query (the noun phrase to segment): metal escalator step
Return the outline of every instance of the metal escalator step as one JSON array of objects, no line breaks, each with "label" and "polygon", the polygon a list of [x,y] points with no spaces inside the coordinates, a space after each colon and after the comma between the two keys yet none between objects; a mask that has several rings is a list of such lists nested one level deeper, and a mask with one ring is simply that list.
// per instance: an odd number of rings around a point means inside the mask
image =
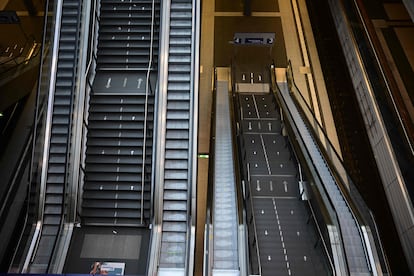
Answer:
[{"label": "metal escalator step", "polygon": [[102,12],[117,13],[129,13],[131,12],[141,14],[146,14],[150,13],[151,15],[152,5],[143,3],[138,5],[136,4],[124,3],[120,2],[112,5],[102,5],[101,7],[101,14],[103,13]]},{"label": "metal escalator step", "polygon": [[58,78],[56,84],[55,88],[56,87],[54,99],[54,105],[64,106],[68,106],[70,105],[71,97],[69,93],[67,92],[71,93],[73,89],[72,90],[73,79],[71,78]]},{"label": "metal escalator step", "polygon": [[165,179],[174,180],[187,179],[188,177],[188,170],[176,170],[166,169],[165,172],[164,177]]},{"label": "metal escalator step", "polygon": [[[123,104],[110,103],[106,104],[95,104],[89,108],[91,113],[100,112],[104,112],[108,115],[112,113],[112,115],[119,114],[127,116],[130,115],[135,115],[143,114],[144,110],[144,105]],[[138,119],[138,117],[134,117],[134,119]]]},{"label": "metal escalator step", "polygon": [[72,26],[77,24],[77,18],[73,17],[62,17],[62,20],[61,21],[62,27],[65,27],[65,25],[70,25]]},{"label": "metal escalator step", "polygon": [[67,126],[56,125],[52,125],[52,132],[51,130],[52,135],[58,134],[59,136],[59,134],[66,135],[68,134],[68,130]]},{"label": "metal escalator step", "polygon": [[170,42],[170,47],[173,46],[186,47],[191,47],[191,44],[192,42],[190,37],[172,37],[174,38],[170,38],[169,44]]},{"label": "metal escalator step", "polygon": [[[106,17],[108,18],[101,18],[100,22],[100,26],[129,26],[136,27],[145,26],[149,28],[150,28],[149,24],[146,21],[146,20],[130,20],[127,18],[110,18]],[[148,21],[149,18],[147,18],[147,20]]]},{"label": "metal escalator step", "polygon": [[74,65],[72,64],[74,63],[68,62],[60,62],[58,65],[58,70],[64,69],[69,70],[73,70]]},{"label": "metal escalator step", "polygon": [[67,144],[67,136],[65,135],[56,135],[52,136],[50,141],[52,145],[53,144]]},{"label": "metal escalator step", "polygon": [[190,19],[191,21],[192,14],[191,10],[191,6],[185,5],[187,6],[182,5],[180,6],[176,4],[173,3],[171,6],[171,19],[177,20],[184,19]]},{"label": "metal escalator step", "polygon": [[168,85],[168,92],[171,92],[176,91],[183,92],[190,91],[190,83],[186,82],[170,82]]},{"label": "metal escalator step", "polygon": [[89,172],[86,176],[86,180],[89,182],[100,182],[104,183],[109,182],[114,183],[120,183],[120,184],[124,182],[129,183],[133,182],[138,183],[136,182],[140,183],[141,179],[141,174],[135,175],[127,174],[123,174],[119,175],[98,173],[93,172]]},{"label": "metal escalator step", "polygon": [[[98,183],[88,182],[87,185],[84,185],[84,190],[97,191],[105,190],[106,191],[115,191],[113,192],[120,191],[125,191],[129,192],[130,191],[137,192],[141,193],[142,188],[141,184],[139,184],[135,181],[136,182],[124,183],[120,183],[116,184],[111,182],[109,183]],[[150,187],[145,185],[144,188],[144,192],[150,192]]]},{"label": "metal escalator step", "polygon": [[[139,219],[135,218],[131,218],[115,217],[117,218],[111,217],[110,218],[104,217],[98,217],[100,218],[94,217],[84,217],[86,218],[82,218],[83,223],[87,225],[100,225],[98,226],[105,225],[111,226],[114,225],[119,225],[136,226],[140,225],[140,217]],[[148,212],[144,212],[144,216],[148,218]]]},{"label": "metal escalator step", "polygon": [[65,164],[56,164],[50,163],[48,167],[48,173],[51,174],[64,174],[66,169],[66,168]]},{"label": "metal escalator step", "polygon": [[188,110],[168,110],[167,115],[167,120],[175,120],[173,119],[182,120],[188,120],[190,119],[190,115]]},{"label": "metal escalator step", "polygon": [[188,162],[185,160],[166,160],[165,163],[165,168],[168,169],[172,169],[187,170],[188,168]]},{"label": "metal escalator step", "polygon": [[[58,175],[50,174],[47,177],[47,181],[48,185],[52,184],[53,183],[58,183],[60,184],[64,182],[64,176],[61,174]],[[55,189],[55,187],[48,187],[46,188],[47,190],[51,189]],[[61,188],[60,186],[59,189],[62,189],[62,191],[59,192],[62,192],[63,190],[62,186]]]},{"label": "metal escalator step", "polygon": [[72,79],[74,77],[73,74],[73,70],[66,70],[63,68],[59,68],[61,69],[57,71],[57,79],[64,78],[68,78]]},{"label": "metal escalator step", "polygon": [[58,114],[57,115],[53,115],[52,120],[52,124],[58,124],[67,126],[69,123],[69,118],[66,116],[62,116]]},{"label": "metal escalator step", "polygon": [[[51,236],[45,235],[40,239],[37,250],[39,252],[47,253],[51,253],[53,249],[55,240],[56,238],[55,236]],[[41,257],[43,257],[48,258],[45,260],[49,260],[47,255],[36,254],[36,256],[40,259],[37,259],[37,262],[43,263],[43,261],[41,261]]]},{"label": "metal escalator step", "polygon": [[95,209],[124,209],[139,210],[141,206],[139,201],[118,201],[98,200],[89,200],[85,202],[84,201],[82,207],[86,208]]},{"label": "metal escalator step", "polygon": [[[170,74],[172,73],[176,73],[189,74],[191,69],[190,65],[176,64],[171,64],[168,69]],[[173,49],[170,49],[176,51],[178,55],[181,54],[186,54],[185,47],[173,47]]]},{"label": "metal escalator step", "polygon": [[[132,162],[136,161],[138,157],[142,158],[143,148],[142,150],[143,141],[134,141],[134,139],[121,139],[117,141],[113,140],[107,143],[104,143],[101,141],[109,139],[100,139],[90,138],[87,144],[88,145],[87,154],[91,155],[94,158],[102,157],[103,158],[119,158],[123,159],[116,162],[125,163]],[[147,149],[145,152],[146,158],[152,153],[147,151],[151,145],[147,139],[146,144]],[[116,141],[116,146],[114,145]]]},{"label": "metal escalator step", "polygon": [[187,200],[188,198],[188,196],[187,191],[177,190],[165,190],[164,193],[164,200]]},{"label": "metal escalator step", "polygon": [[95,122],[104,121],[113,123],[118,122],[122,122],[122,124],[135,123],[142,121],[146,118],[145,117],[144,113],[125,114],[103,113],[104,112],[96,113],[94,112],[89,115],[89,119],[90,123],[91,121]]},{"label": "metal escalator step", "polygon": [[[129,3],[134,4],[149,3],[152,3],[152,1],[150,0],[131,0],[125,3]],[[101,0],[101,3],[104,4],[118,4],[121,2],[118,0]],[[123,2],[122,0],[121,4]]]},{"label": "metal escalator step", "polygon": [[[171,82],[180,82],[186,85],[188,84],[189,86],[191,79],[191,78],[189,74],[188,74],[170,73],[168,76],[168,81]],[[178,57],[177,60],[179,59]]]},{"label": "metal escalator step", "polygon": [[166,143],[166,149],[188,149],[189,147],[189,141],[187,140],[179,140],[173,139],[175,140],[167,140]]},{"label": "metal escalator step", "polygon": [[[140,59],[136,58],[125,58],[124,60],[118,59],[116,59],[116,60],[111,57],[107,59],[101,57],[100,60],[97,65],[98,69],[107,68],[107,69],[118,68],[125,68],[134,69],[134,68],[138,69],[148,67],[147,62],[148,58],[144,58]],[[134,89],[135,91],[135,86]]]},{"label": "metal escalator step", "polygon": [[123,47],[118,47],[114,48],[110,47],[100,47],[99,50],[98,55],[99,57],[110,56],[113,58],[117,58],[127,56],[141,56],[143,55],[148,57],[149,53],[148,49],[142,49],[139,47],[127,47],[129,48]]},{"label": "metal escalator step", "polygon": [[[139,45],[138,43],[134,46],[145,49],[149,52],[149,47],[151,40],[151,34],[149,33],[141,33],[121,32],[117,32],[115,33],[104,33],[99,36],[99,42],[108,42],[112,41],[112,43],[119,43],[117,42],[124,43],[122,42],[134,43],[135,41],[139,41]],[[154,43],[158,43],[157,39],[153,39]]]},{"label": "metal escalator step", "polygon": [[60,215],[62,211],[61,205],[54,205],[46,204],[44,209],[44,213],[50,215]]},{"label": "metal escalator step", "polygon": [[76,54],[65,51],[60,51],[58,55],[58,62],[66,62],[73,65],[73,61],[75,57],[75,55]]},{"label": "metal escalator step", "polygon": [[164,222],[163,225],[163,231],[174,232],[186,232],[187,228],[187,226],[186,222]]},{"label": "metal escalator step", "polygon": [[174,222],[178,221],[181,222],[186,222],[187,220],[187,214],[186,212],[172,211],[164,211],[163,214],[163,221],[165,222],[169,221]]},{"label": "metal escalator step", "polygon": [[108,218],[127,218],[131,219],[132,218],[139,219],[142,213],[138,210],[134,210],[128,209],[129,210],[115,209],[104,209],[100,208],[95,210],[84,209],[82,213],[83,217],[90,217],[101,218],[99,217]]},{"label": "metal escalator step", "polygon": [[[170,47],[170,55],[188,55],[190,52],[191,54],[191,48],[186,46],[182,46],[178,47],[173,45],[173,46]],[[181,71],[190,72],[191,69],[189,65],[184,68],[183,69],[181,64],[180,66],[176,68],[180,69],[176,71]],[[175,65],[170,65],[169,67],[169,71],[175,71],[171,69],[174,68]]]},{"label": "metal escalator step", "polygon": [[142,139],[143,135],[143,131],[141,130],[124,130],[110,129],[106,130],[92,129],[88,132],[88,137],[100,137],[125,138],[131,138]]},{"label": "metal escalator step", "polygon": [[42,228],[42,235],[50,236],[57,235],[59,231],[59,226],[57,225],[44,225]]},{"label": "metal escalator step", "polygon": [[[105,145],[101,143],[95,143],[99,148],[91,147],[86,150],[88,154],[99,155],[103,158],[108,155],[110,159],[116,157],[122,158],[124,162],[128,163],[136,161],[138,157],[142,158],[143,149],[142,148],[142,140],[140,144],[132,140],[133,144],[131,142],[131,145],[122,147],[120,143],[115,142],[117,141],[112,141],[111,144]],[[93,143],[89,143],[90,147],[94,145]],[[115,159],[115,163],[119,162]]]},{"label": "metal escalator step", "polygon": [[66,162],[66,155],[62,155],[64,154],[60,155],[49,155],[49,162],[52,163],[62,163]]},{"label": "metal escalator step", "polygon": [[191,28],[192,24],[192,22],[191,18],[186,19],[184,18],[182,19],[171,19],[170,24],[171,29],[178,28]]},{"label": "metal escalator step", "polygon": [[174,263],[182,263],[184,256],[184,255],[186,248],[186,243],[184,242],[164,242],[166,243],[162,243],[161,254],[165,254],[169,256],[166,259],[162,258],[163,262]]},{"label": "metal escalator step", "polygon": [[[55,194],[60,195],[62,194],[64,189],[62,184],[61,183],[63,182],[59,182],[49,181],[49,178],[48,180],[48,184],[46,188],[46,193],[49,195]],[[55,183],[60,183],[58,184],[53,184]]]},{"label": "metal escalator step", "polygon": [[171,100],[181,100],[188,101],[190,100],[190,96],[189,93],[182,93],[182,91],[177,91],[171,90],[173,91],[169,91],[167,95],[167,99],[170,101]]},{"label": "metal escalator step", "polygon": [[189,99],[187,99],[185,98],[184,100],[180,99],[179,98],[175,100],[171,97],[168,102],[167,105],[167,110],[174,110],[172,109],[179,110],[188,110],[189,108]]},{"label": "metal escalator step", "polygon": [[175,252],[166,252],[163,250],[168,250],[164,247],[163,246],[161,250],[160,262],[159,264],[160,268],[167,267],[170,269],[171,267],[180,269],[184,268],[185,258],[184,253],[178,254]]},{"label": "metal escalator step", "polygon": [[62,204],[63,202],[63,195],[59,194],[47,194],[45,200],[46,204]]},{"label": "metal escalator step", "polygon": [[62,155],[65,156],[66,154],[66,143],[51,143],[49,151],[49,154],[53,156],[55,155],[62,156]]},{"label": "metal escalator step", "polygon": [[[183,179],[179,180],[166,180],[164,184],[164,189],[169,190],[181,190],[186,191],[188,187],[188,180],[186,179]],[[176,206],[177,208],[181,208],[183,206]],[[175,206],[170,206],[170,208],[174,207]],[[179,209],[177,210],[181,210],[183,209]]]},{"label": "metal escalator step", "polygon": [[115,173],[119,175],[124,174],[140,175],[140,170],[141,172],[142,168],[139,164],[87,164],[85,170],[92,173],[92,172],[97,173],[101,172],[107,174],[111,173]]},{"label": "metal escalator step", "polygon": [[163,207],[164,210],[173,210],[186,211],[187,209],[187,202],[185,201],[165,201]]},{"label": "metal escalator step", "polygon": [[132,11],[127,12],[123,12],[118,10],[115,11],[117,12],[112,12],[102,11],[100,15],[100,19],[103,20],[123,20],[121,19],[139,21],[144,22],[150,20],[151,20],[151,13],[149,12],[143,12],[145,13]]},{"label": "metal escalator step", "polygon": [[146,26],[142,25],[138,25],[132,26],[131,25],[121,26],[117,25],[113,26],[109,25],[105,25],[100,28],[99,31],[101,35],[111,35],[115,33],[120,34],[144,35],[150,35],[151,33],[151,29]]},{"label": "metal escalator step", "polygon": [[[113,166],[118,165],[122,166],[127,165],[132,165],[136,166],[141,165],[142,161],[142,156],[137,156],[133,158],[132,158],[128,156],[108,155],[101,155],[103,154],[97,155],[90,155],[90,151],[88,156],[86,160],[86,166],[89,172],[90,170],[90,166],[94,164],[97,164],[97,166],[102,165],[107,165],[107,166],[111,165]],[[148,157],[151,154],[147,154]]]},{"label": "metal escalator step", "polygon": [[79,1],[73,0],[74,1],[69,1],[67,0],[63,2],[63,6],[64,8],[71,7],[79,9]]},{"label": "metal escalator step", "polygon": [[170,140],[173,139],[179,139],[177,140],[185,139],[185,140],[189,139],[189,130],[185,130],[171,129],[167,129],[166,134],[166,139]]},{"label": "metal escalator step", "polygon": [[[141,192],[139,191],[133,191],[135,192],[127,191],[118,191],[114,193],[113,191],[104,191],[106,190],[98,191],[91,191],[87,190],[85,191],[84,192],[84,199],[93,200],[104,200],[108,201],[113,200],[119,201],[126,200],[136,201],[141,199]],[[144,199],[147,195],[144,194]]]},{"label": "metal escalator step", "polygon": [[186,242],[187,238],[186,233],[180,232],[166,232],[166,233],[162,235],[162,241],[165,242],[177,242],[182,243]]},{"label": "metal escalator step", "polygon": [[76,46],[72,43],[63,43],[61,44],[60,45],[59,50],[62,51],[75,51]]},{"label": "metal escalator step", "polygon": [[181,150],[173,149],[175,150],[169,149],[171,150],[166,151],[166,156],[164,156],[168,159],[188,159],[188,150]]},{"label": "metal escalator step", "polygon": [[191,37],[192,33],[192,32],[191,28],[172,28],[170,31],[170,37],[175,37],[179,36],[183,37],[186,36]]},{"label": "metal escalator step", "polygon": [[120,130],[131,130],[133,131],[137,129],[142,129],[145,123],[139,120],[135,121],[119,121],[121,120],[115,121],[104,120],[100,120],[98,121],[94,121],[92,124],[90,120],[89,127],[89,129],[92,130],[97,129],[104,130],[106,129],[111,130],[115,129]]},{"label": "metal escalator step", "polygon": [[[145,94],[144,96],[138,95],[131,96],[121,95],[114,95],[116,96],[108,95],[93,95],[95,96],[90,99],[91,104],[102,105],[110,105],[115,104],[130,105],[143,106],[145,103]],[[149,103],[154,103],[154,97],[149,97],[148,99]],[[108,76],[104,76],[103,79],[106,80]],[[99,76],[95,78],[99,80]],[[126,75],[126,73],[123,74]]]},{"label": "metal escalator step", "polygon": [[60,37],[60,41],[65,42],[69,42],[74,43],[76,41],[76,37],[73,36],[73,34],[68,34],[62,33]]},{"label": "metal escalator step", "polygon": [[189,127],[189,121],[187,120],[178,120],[168,119],[167,122],[167,128],[172,129],[188,129]]},{"label": "metal escalator step", "polygon": [[62,215],[52,215],[50,214],[44,217],[44,219],[43,224],[46,225],[58,225],[60,224],[61,216]]}]

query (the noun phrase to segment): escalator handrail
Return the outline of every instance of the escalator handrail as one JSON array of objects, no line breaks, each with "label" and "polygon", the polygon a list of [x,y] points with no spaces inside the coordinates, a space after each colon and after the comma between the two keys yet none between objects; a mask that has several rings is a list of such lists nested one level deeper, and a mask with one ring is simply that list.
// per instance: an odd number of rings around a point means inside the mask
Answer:
[{"label": "escalator handrail", "polygon": [[150,77],[152,69],[153,55],[154,34],[155,8],[155,0],[152,0],[151,31],[150,53],[149,54],[150,59],[148,65],[146,76],[145,100],[144,113],[143,139],[142,157],[141,180],[141,215],[140,222],[142,226],[144,223],[144,196],[145,176],[146,154],[147,127],[148,111],[148,101],[150,89]]},{"label": "escalator handrail", "polygon": [[[59,22],[59,24],[55,24],[55,37],[53,51],[53,57],[55,57],[52,65],[49,92],[49,96],[47,117],[45,141],[45,145],[43,155],[43,159],[39,206],[39,215],[40,219],[38,222],[39,227],[36,229],[37,233],[35,233],[36,243],[31,254],[31,260],[32,262],[37,253],[38,247],[41,237],[44,217],[45,205],[45,195],[47,187],[48,162],[49,158],[50,144],[52,123],[52,119],[54,111],[54,99],[56,87],[56,83],[58,62],[58,58],[60,43],[60,34],[62,21],[63,5],[64,0],[58,1],[57,12],[60,14],[56,18],[55,22]],[[69,169],[68,167],[70,163],[70,153],[69,148],[72,130],[71,126],[72,124],[73,103],[76,85],[77,67],[75,64],[72,80],[73,85],[71,88],[71,93],[69,107],[68,136],[67,137],[66,160],[64,165],[63,186],[63,190],[62,195],[65,195],[67,181],[68,179],[67,173]],[[58,243],[57,237],[59,236],[62,230],[62,225],[65,215],[64,207],[66,203],[63,203],[60,209],[60,226],[52,245],[52,253],[48,258],[46,271],[48,272],[53,261],[52,257]],[[79,41],[79,31],[81,12],[77,13],[77,23],[75,41]],[[77,58],[77,46],[75,49],[75,61]],[[63,201],[67,200],[64,196]]]},{"label": "escalator handrail", "polygon": [[[77,85],[76,80],[78,72],[78,65],[76,61],[78,60],[78,53],[80,34],[80,29],[82,12],[81,11],[82,6],[81,4],[82,0],[78,0],[79,2],[79,11],[77,15],[76,27],[75,34],[75,43],[74,59],[75,61],[73,70],[72,83],[69,106],[68,131],[66,143],[67,143],[66,148],[64,169],[63,182],[63,190],[62,194],[63,198],[63,202],[60,211],[61,211],[60,216],[61,216],[59,229],[55,237],[53,244],[52,254],[49,258],[47,269],[48,272],[50,268],[54,261],[53,255],[54,256],[56,255],[57,247],[59,240],[57,237],[61,236],[63,230],[62,226],[65,220],[66,213],[65,210],[65,206],[69,204],[67,204],[68,197],[65,197],[67,189],[68,179],[68,175],[69,167],[71,162],[70,157],[70,152],[69,147],[73,144],[69,141],[72,139],[72,124],[73,120],[74,100]],[[56,87],[54,87],[53,94],[55,94]],[[60,24],[55,24],[61,26],[62,22],[60,20]],[[42,218],[42,226],[43,224],[43,216]],[[48,180],[46,178],[45,182]],[[59,30],[61,31],[61,27]],[[48,159],[49,161],[49,154]],[[54,110],[51,111],[54,112]]]},{"label": "escalator handrail", "polygon": [[85,76],[89,76],[91,68],[93,64],[94,59],[95,61],[96,51],[97,39],[95,39],[95,33],[97,29],[98,24],[95,23],[97,23],[99,19],[99,15],[97,13],[97,8],[99,0],[93,0],[93,8],[92,13],[94,17],[92,23],[91,33],[92,37],[91,38],[92,44],[89,50],[89,59],[87,67],[85,74]]},{"label": "escalator handrail", "polygon": [[199,68],[200,56],[199,52],[200,46],[200,31],[201,27],[200,18],[200,1],[192,1],[192,32],[191,54],[190,101],[190,125],[189,154],[190,158],[189,163],[189,186],[188,196],[189,198],[187,207],[189,212],[188,228],[187,251],[186,264],[187,276],[194,271],[195,242],[196,212],[197,191],[196,187],[197,181],[197,160],[198,140],[199,96]]},{"label": "escalator handrail", "polygon": [[[60,225],[59,230],[54,241],[53,249],[52,254],[49,259],[47,271],[48,271],[53,261],[53,257],[55,254],[59,240],[57,237],[61,235],[64,221],[66,216],[65,207],[67,204],[68,197],[63,196],[66,194],[68,181],[68,173],[70,169],[69,167],[71,162],[70,157],[70,152],[69,147],[73,144],[69,141],[72,139],[72,125],[73,121],[74,99],[77,88],[76,80],[78,73],[78,66],[77,61],[79,56],[78,54],[80,35],[80,29],[82,13],[82,0],[78,0],[79,4],[79,11],[77,15],[77,19],[75,35],[75,42],[74,59],[75,61],[73,70],[72,83],[70,98],[69,109],[68,128],[66,152],[66,160],[64,166],[64,170],[63,193],[62,191],[63,199],[63,203],[61,207],[61,214]],[[55,24],[61,26],[62,22],[60,20],[60,24]],[[53,92],[54,94],[56,89],[54,89]],[[59,30],[61,31],[61,27]]]},{"label": "escalator handrail", "polygon": [[[92,80],[93,82],[96,66],[97,41],[98,34],[97,34],[99,26],[99,9],[97,8],[101,2],[98,0],[92,0],[91,3],[92,10],[91,8],[90,14],[93,18],[88,21],[93,23],[89,31],[89,38],[90,44],[88,43],[89,52],[87,56],[87,61],[86,69],[84,74],[85,78],[84,91],[85,89],[85,99],[83,103],[83,110],[88,110],[88,106],[89,102],[87,99],[89,97],[92,90]],[[86,137],[85,133],[88,127],[87,124],[88,116],[87,112],[82,111],[82,121],[81,128],[82,126],[80,141],[81,148],[78,166],[78,175],[82,175],[84,173],[85,163],[86,157],[85,159],[86,151],[85,143]],[[75,203],[73,208],[75,221],[77,221],[79,213],[78,206],[81,201],[79,198],[82,196],[82,192],[78,192],[72,193]],[[83,187],[84,183],[84,177],[78,177],[78,187]]]},{"label": "escalator handrail", "polygon": [[155,275],[157,272],[161,251],[162,221],[164,185],[164,163],[163,161],[165,156],[166,120],[168,72],[169,32],[170,10],[171,0],[166,0],[161,2],[160,10],[161,14],[159,51],[158,74],[158,87],[156,97],[158,113],[156,121],[155,148],[154,146],[155,153],[153,159],[155,160],[154,167],[158,160],[158,164],[155,168],[153,191],[153,206],[154,210],[153,215],[153,232],[151,244],[151,257],[148,264],[148,275]]},{"label": "escalator handrail", "polygon": [[[364,252],[367,266],[371,271],[370,263],[368,257],[365,241],[363,235],[361,231],[361,222],[358,218],[359,212],[355,215],[353,202],[348,200],[348,197],[344,193],[343,188],[345,185],[342,179],[338,179],[338,173],[336,173],[336,168],[330,164],[329,154],[328,156],[325,152],[325,149],[320,141],[320,139],[316,139],[317,135],[315,134],[314,129],[311,127],[309,128],[313,135],[312,136],[318,146],[318,148],[324,158],[327,162],[327,166],[331,172],[333,178],[338,186],[338,189],[353,219],[356,223],[358,227],[357,228]],[[294,79],[291,63],[289,59],[286,75],[288,82],[289,86],[289,94],[294,95],[292,86],[298,91],[302,100],[305,104],[308,110],[312,110],[303,97],[301,93],[294,80]],[[324,137],[328,142],[331,146],[336,155],[338,155],[324,131],[324,130],[315,116],[313,118],[315,122],[324,135]],[[298,104],[295,96],[293,96],[294,102],[300,113],[304,111],[300,104]],[[309,120],[306,116],[301,116],[307,125],[312,125]],[[343,239],[341,239],[342,245],[344,252],[345,256],[348,255],[345,249],[345,245]],[[337,215],[339,228],[341,233],[343,233],[342,226],[339,220],[339,216]],[[336,214],[338,213],[332,202],[333,208]],[[345,258],[349,269],[348,257]],[[330,196],[327,197],[331,200]],[[323,185],[324,189],[326,187]],[[325,192],[329,195],[327,191]]]},{"label": "escalator handrail", "polygon": [[[53,108],[54,93],[50,93],[50,91],[54,91],[56,81],[57,65],[57,58],[53,58],[50,71],[49,90],[48,88],[49,93],[47,106],[46,125],[44,141],[45,141],[43,152],[42,163],[41,182],[39,196],[38,225],[35,230],[22,270],[23,273],[27,272],[29,266],[35,255],[40,240],[40,236],[43,220],[45,199],[44,195],[47,177],[48,154],[49,152],[51,132],[51,127]],[[53,51],[52,56],[57,57],[59,49],[60,31],[60,24],[55,24],[54,28]],[[55,22],[61,22],[62,14],[63,0],[58,0],[56,8]]]},{"label": "escalator handrail", "polygon": [[[336,275],[335,265],[334,264],[331,255],[329,254],[328,247],[325,240],[321,230],[317,219],[316,218],[312,205],[308,199],[308,205],[309,207],[320,238],[322,242],[324,251],[328,259],[329,264],[333,275]],[[272,87],[273,95],[277,90],[277,93],[280,93],[280,90],[276,83],[276,77],[274,73],[270,72],[270,76]],[[302,183],[303,179],[303,175],[301,165],[298,161],[298,168],[300,180]],[[300,160],[299,159],[294,149],[293,151],[296,160]],[[270,70],[274,69],[274,65],[272,65]]]},{"label": "escalator handrail", "polygon": [[[351,177],[347,172],[347,170],[334,146],[332,144],[324,129],[320,124],[312,110],[304,98],[296,84],[294,79],[291,62],[289,59],[288,65],[287,78],[290,79],[291,84],[299,92],[295,94],[291,90],[290,92],[295,100],[295,103],[302,111],[305,107],[313,117],[314,122],[318,128],[318,133],[322,133],[325,142],[323,144],[320,139],[316,139],[322,154],[327,161],[335,179],[338,184],[339,191],[348,206],[353,218],[357,223],[359,232],[365,253],[366,260],[370,269],[375,269],[374,263],[371,263],[369,256],[372,253],[368,252],[366,241],[362,232],[361,226],[366,225],[377,227],[374,219],[370,216],[367,217],[364,213],[370,213],[370,211],[355,185]],[[338,173],[337,166],[341,166],[341,171],[346,174],[347,181],[343,179],[340,173]],[[345,182],[352,187],[354,196],[347,190]],[[304,107],[296,102],[297,100],[296,94],[301,98],[301,100],[305,105]],[[318,137],[315,133],[315,129],[310,128],[313,133],[315,138]],[[380,237],[376,235],[376,239],[382,245]],[[326,152],[329,145],[329,151],[334,154],[327,154]],[[386,259],[384,252],[381,252],[382,258]],[[332,162],[332,158],[336,158],[336,162]],[[289,78],[288,70],[290,70],[291,73]],[[309,120],[305,115],[304,117],[307,121]],[[355,203],[359,201],[359,205]]]},{"label": "escalator handrail", "polygon": [[[334,208],[334,204],[332,200],[328,195],[328,193],[324,185],[322,185],[321,189],[322,188],[324,193],[320,192],[321,195],[323,195],[323,199],[322,199],[325,204],[329,204],[330,209],[329,207],[328,211],[329,215],[329,219],[331,220],[333,225],[337,227],[339,231],[341,231],[338,216],[337,210]],[[344,243],[342,238],[340,234],[339,237],[339,245],[342,253],[346,254],[346,253],[344,249]],[[276,91],[276,93],[281,94],[281,92],[279,86],[275,83],[273,90],[274,94]],[[346,267],[345,271],[339,271],[344,273],[348,273],[348,264],[346,258],[343,260],[345,263]],[[315,177],[317,177],[319,182],[322,183],[322,181],[321,176],[320,176],[318,171],[315,171],[316,175]],[[311,154],[306,147],[301,151],[307,152],[306,153],[310,156]],[[285,99],[282,98],[284,97],[280,97],[283,102],[286,107],[286,104]],[[289,110],[286,111],[290,114]],[[302,139],[300,139],[302,142],[303,143]],[[285,108],[280,107],[283,109]],[[300,146],[301,147],[305,145]]]}]

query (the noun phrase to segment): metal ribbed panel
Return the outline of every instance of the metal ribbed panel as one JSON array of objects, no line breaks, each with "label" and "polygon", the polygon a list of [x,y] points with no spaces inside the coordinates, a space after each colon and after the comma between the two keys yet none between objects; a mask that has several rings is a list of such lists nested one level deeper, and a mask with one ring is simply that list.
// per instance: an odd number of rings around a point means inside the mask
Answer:
[{"label": "metal ribbed panel", "polygon": [[215,151],[214,179],[213,222],[213,268],[214,270],[237,271],[239,267],[238,254],[238,231],[236,198],[235,181],[235,175],[233,157],[232,134],[228,85],[228,81],[217,81],[216,106],[216,119],[215,124],[216,128]]},{"label": "metal ribbed panel", "polygon": [[170,8],[170,20],[168,74],[165,149],[164,194],[161,254],[159,264],[163,268],[184,268],[186,259],[187,226],[189,193],[189,166],[190,128],[191,72],[191,51],[192,29],[192,1],[172,0]]},{"label": "metal ribbed panel", "polygon": [[51,126],[48,163],[46,181],[42,231],[37,251],[32,264],[30,265],[29,272],[34,273],[46,273],[54,247],[61,222],[64,200],[64,188],[66,184],[68,155],[68,150],[70,142],[70,135],[72,106],[75,88],[76,76],[78,39],[78,29],[80,9],[80,4],[78,0],[64,0],[62,6],[62,15],[60,29],[60,37],[58,54],[52,118],[51,121]]}]

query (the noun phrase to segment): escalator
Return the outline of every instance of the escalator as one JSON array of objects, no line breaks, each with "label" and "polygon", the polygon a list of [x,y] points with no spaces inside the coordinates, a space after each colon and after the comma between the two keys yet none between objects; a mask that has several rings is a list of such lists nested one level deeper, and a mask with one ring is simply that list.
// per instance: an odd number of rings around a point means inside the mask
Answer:
[{"label": "escalator", "polygon": [[160,48],[160,54],[166,58],[160,59],[159,72],[159,93],[157,98],[158,106],[157,128],[156,151],[155,161],[157,165],[155,169],[154,220],[153,237],[151,247],[151,259],[149,265],[149,274],[168,275],[190,275],[193,271],[194,254],[195,230],[195,185],[196,155],[198,70],[199,14],[197,1],[185,0],[170,0],[162,3],[162,20]]},{"label": "escalator", "polygon": [[187,256],[187,243],[189,235],[188,228],[190,192],[191,158],[191,134],[190,130],[191,118],[192,91],[191,87],[192,43],[192,11],[193,7],[192,1],[172,0],[170,10],[169,46],[168,65],[168,76],[166,106],[164,171],[162,232],[161,251],[159,263],[159,268],[184,268]]},{"label": "escalator", "polygon": [[68,172],[69,152],[71,137],[72,115],[73,103],[76,89],[77,69],[80,17],[80,0],[64,0],[62,3],[62,11],[60,27],[59,49],[57,55],[57,60],[56,75],[51,78],[55,78],[54,93],[51,90],[49,99],[52,104],[49,108],[48,126],[50,125],[49,134],[50,132],[49,140],[46,140],[45,153],[48,157],[43,160],[48,160],[47,167],[43,172],[42,179],[44,186],[41,191],[41,203],[44,203],[40,211],[41,220],[41,224],[39,228],[38,236],[33,239],[36,244],[36,248],[32,247],[32,258],[27,268],[26,272],[35,273],[44,273],[48,271],[51,259],[57,239],[57,236],[61,228],[64,209],[64,201],[65,191],[68,180],[67,176]]},{"label": "escalator", "polygon": [[85,172],[85,178],[82,207],[82,225],[145,226],[149,224],[151,201],[152,140],[154,104],[154,94],[150,82],[156,70],[158,39],[153,35],[154,13],[159,20],[159,1],[122,1],[102,0],[100,8],[97,60],[97,70],[90,97]]}]

